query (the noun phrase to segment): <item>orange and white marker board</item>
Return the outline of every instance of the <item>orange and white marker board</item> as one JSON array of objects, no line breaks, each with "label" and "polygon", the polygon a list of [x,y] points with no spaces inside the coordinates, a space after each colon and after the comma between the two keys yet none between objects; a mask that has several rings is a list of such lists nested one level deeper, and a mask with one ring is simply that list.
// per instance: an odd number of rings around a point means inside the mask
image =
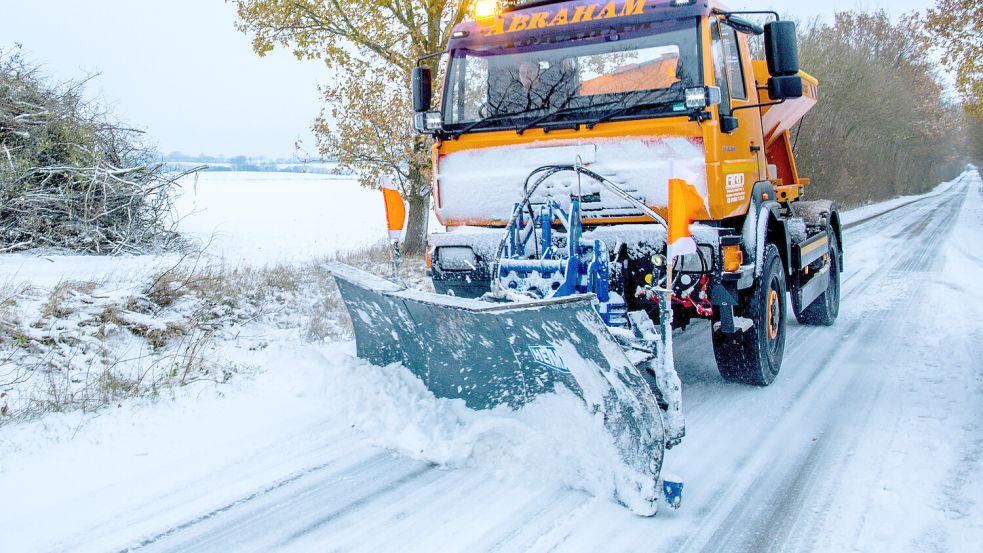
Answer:
[{"label": "orange and white marker board", "polygon": [[676,175],[674,164],[670,163],[668,221],[668,256],[670,264],[678,256],[696,253],[697,246],[690,233],[690,225],[696,216],[705,205],[705,200],[694,185]]},{"label": "orange and white marker board", "polygon": [[406,216],[406,207],[400,193],[396,187],[388,177],[381,177],[381,185],[385,206],[388,232],[390,240],[401,240],[403,233],[403,228]]}]

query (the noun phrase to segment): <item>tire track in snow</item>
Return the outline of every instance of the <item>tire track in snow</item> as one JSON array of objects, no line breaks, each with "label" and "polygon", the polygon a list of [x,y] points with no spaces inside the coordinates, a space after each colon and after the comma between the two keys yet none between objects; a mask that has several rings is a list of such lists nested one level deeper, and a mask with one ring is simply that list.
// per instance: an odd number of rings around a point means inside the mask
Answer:
[{"label": "tire track in snow", "polygon": [[[265,489],[336,463],[341,455],[334,454],[328,444],[345,443],[340,440],[347,431],[340,430],[317,436],[315,425],[310,425],[286,440],[280,446],[289,448],[291,455],[289,459],[277,457],[271,458],[265,448],[261,448],[198,477],[181,483],[180,487],[128,508],[126,513],[87,529],[71,541],[55,546],[56,550],[66,551],[79,547],[80,543],[95,544],[115,539],[119,543],[121,533],[163,513],[187,510],[189,505],[202,504],[207,505],[210,499],[223,496],[227,488],[237,488],[242,484],[260,477],[268,478],[270,474],[284,474],[259,490]],[[218,504],[220,508],[229,504],[227,500]],[[234,502],[240,501],[241,497],[232,496]],[[194,462],[193,457],[182,461]],[[348,440],[354,448],[356,442]],[[187,521],[178,520],[179,525]],[[295,449],[294,442],[300,442]],[[206,513],[217,508],[213,506]],[[260,492],[254,491],[246,496]]]},{"label": "tire track in snow", "polygon": [[[802,395],[814,393],[818,382],[826,372],[837,370],[829,360],[819,356],[798,354],[819,351],[838,351],[841,342],[864,343],[863,339],[856,336],[857,329],[869,322],[867,309],[852,315],[853,321],[845,331],[836,328],[796,327],[790,335],[791,346],[781,378],[782,393],[778,387],[769,388],[766,396],[781,404],[779,408],[772,408],[771,414],[778,414],[773,421],[759,420],[748,435],[747,429],[742,429],[742,438],[751,443],[760,444],[777,431],[768,427],[768,422],[784,424],[789,418],[789,412],[802,403]],[[753,486],[746,473],[753,472],[759,455],[756,449],[745,449],[743,454],[713,444],[711,448],[701,447],[702,455],[696,466],[690,465],[685,468],[691,474],[704,474],[713,477],[714,460],[740,455],[733,470],[735,478],[717,491],[718,502],[701,509],[699,516],[703,521],[698,531],[686,533],[690,536],[705,536],[713,533],[715,527],[723,524],[721,512],[736,510],[739,516],[743,504],[738,501]],[[719,420],[719,413],[729,412],[738,416],[747,405],[743,397],[754,394],[741,387],[718,383],[715,388],[718,404],[710,405],[706,402],[688,401],[691,425],[700,427],[712,436],[727,436],[733,426],[729,420]],[[877,277],[861,279],[853,290],[845,291],[851,296],[875,287],[887,277],[881,267],[872,272]],[[911,217],[930,218],[939,215],[936,206],[921,205],[896,223],[900,225],[910,225]],[[681,538],[672,549],[699,548],[697,544]],[[894,244],[893,250],[900,250],[905,244]],[[709,420],[696,420],[697,416],[709,417]],[[840,324],[846,323],[851,317],[845,317]],[[690,447],[698,445],[690,441]],[[888,259],[898,256],[889,254]]]},{"label": "tire track in snow", "polygon": [[[785,390],[780,393],[774,388],[769,388],[765,397],[754,395],[756,391],[740,386],[720,383],[713,367],[710,386],[694,392],[691,380],[684,373],[685,387],[689,392],[686,402],[690,428],[698,427],[713,437],[731,434],[732,421],[719,419],[720,412],[740,413],[747,405],[746,399],[766,399],[781,404],[770,410],[773,420],[759,420],[757,425],[742,428],[742,438],[753,444],[761,443],[777,432],[768,423],[781,423],[789,419],[788,412],[803,403],[802,396],[814,393],[827,372],[836,372],[837,368],[829,359],[814,355],[815,351],[837,351],[842,342],[864,343],[865,338],[856,333],[869,323],[870,309],[865,308],[840,321],[840,327],[828,328],[792,326],[785,369],[780,377]],[[704,522],[699,530],[686,534],[701,536],[712,534],[714,528],[722,524],[721,511],[735,510],[740,518],[743,504],[739,499],[754,485],[744,475],[753,471],[759,455],[754,448],[738,451],[728,450],[726,445],[701,448],[701,454],[696,466],[688,465],[685,470],[690,474],[711,474],[719,460],[728,458],[734,465],[734,479],[718,490],[719,503],[705,505],[698,515]],[[900,213],[890,226],[907,227],[914,220],[930,219],[939,216],[938,204],[948,201],[944,198],[940,201],[915,206]],[[853,286],[844,290],[844,298],[856,297],[878,286],[886,277],[884,268],[875,266]],[[910,244],[894,243],[887,259],[898,258],[901,251]],[[687,549],[685,537],[671,549]],[[707,348],[711,364],[713,350]],[[689,543],[687,547],[699,549],[694,543]],[[709,327],[704,332],[709,343]],[[692,396],[696,393],[701,395],[694,401]],[[676,352],[686,354],[685,347]]]},{"label": "tire track in snow", "polygon": [[342,464],[335,461],[316,466],[279,481],[203,515],[196,517],[123,551],[207,551],[230,550],[229,543],[237,543],[237,551],[256,550],[267,550],[271,539],[307,526],[309,517],[325,518],[325,509],[330,514],[355,508],[387,487],[396,487],[431,470],[433,465],[397,459],[391,452],[376,450],[370,457],[349,459]]},{"label": "tire track in snow", "polygon": [[[803,511],[817,497],[829,497],[831,480],[823,475],[831,467],[843,467],[842,458],[862,434],[855,431],[851,436],[843,426],[868,420],[884,381],[875,377],[865,379],[866,401],[853,401],[850,412],[862,415],[849,420],[839,417],[826,418],[822,427],[816,429],[817,446],[785,454],[790,457],[772,465],[779,467],[779,475],[768,469],[759,473],[744,501],[734,505],[726,519],[711,535],[700,552],[750,552],[811,550],[808,542],[793,543],[795,536],[814,535],[823,518],[804,516]],[[888,284],[897,273],[926,272],[936,265],[933,255],[949,236],[965,199],[965,190],[957,190],[955,195],[939,203],[917,226],[918,234],[897,234],[893,236],[901,243],[894,251],[916,249],[920,254],[913,256],[901,256],[889,271],[881,271],[881,277],[866,281],[852,291],[850,295]],[[878,310],[870,319],[896,322],[869,326],[854,344],[879,343],[887,345],[899,342],[896,332],[899,320],[903,320],[904,305],[897,304]],[[830,394],[829,386],[816,388],[814,376],[796,397],[796,402],[802,406],[802,394],[825,394],[827,399],[814,405],[806,400],[811,410],[820,405],[830,409],[839,404],[845,390],[851,396],[858,394],[857,375],[851,374],[837,386],[840,394]],[[822,373],[850,358],[851,349],[839,349],[823,366]],[[786,417],[785,424],[798,429],[809,423],[805,417]],[[679,548],[687,551],[692,544],[683,542]],[[909,280],[908,287],[917,289],[917,281]]]},{"label": "tire track in snow", "polygon": [[321,514],[314,520],[304,524],[304,526],[292,532],[277,544],[276,548],[282,547],[294,541],[302,538],[344,516],[355,516],[367,506],[384,497],[399,491],[415,481],[422,476],[436,468],[435,464],[420,467],[407,473],[392,481],[384,480],[380,483],[376,482],[368,483],[365,487],[368,491],[364,493],[358,493],[352,502],[340,503],[325,513]]},{"label": "tire track in snow", "polygon": [[[852,432],[857,424],[867,420],[880,395],[883,382],[878,376],[871,378],[869,373],[850,372],[845,378],[841,366],[849,365],[855,354],[855,347],[840,350],[822,363],[822,380],[807,389],[798,402],[802,409],[802,416],[788,416],[788,429],[776,430],[775,435],[790,435],[807,430],[814,434],[811,445],[788,451],[759,474],[742,503],[730,513],[726,522],[713,534],[703,552],[772,552],[813,551],[809,536],[814,536],[822,522],[822,507],[830,504],[836,479],[832,474],[843,468],[841,457],[853,447],[860,435]],[[897,324],[864,326],[855,343],[885,343],[885,339],[896,335]],[[850,418],[833,416],[810,420],[809,413],[850,413]]]}]

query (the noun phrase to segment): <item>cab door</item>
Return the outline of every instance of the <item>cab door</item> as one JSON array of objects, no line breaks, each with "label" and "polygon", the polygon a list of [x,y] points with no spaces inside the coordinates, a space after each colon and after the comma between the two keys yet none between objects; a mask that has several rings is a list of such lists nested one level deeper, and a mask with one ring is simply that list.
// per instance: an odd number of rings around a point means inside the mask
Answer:
[{"label": "cab door", "polygon": [[[764,154],[760,110],[756,108],[735,109],[759,103],[746,36],[738,32],[722,18],[712,17],[710,21],[711,31],[711,54],[715,84],[721,89],[722,95],[716,157],[719,162],[716,187],[711,187],[711,208],[717,216],[723,218],[744,214],[746,210],[754,184],[766,178],[767,170]],[[726,118],[736,118],[736,128],[726,129]]]}]

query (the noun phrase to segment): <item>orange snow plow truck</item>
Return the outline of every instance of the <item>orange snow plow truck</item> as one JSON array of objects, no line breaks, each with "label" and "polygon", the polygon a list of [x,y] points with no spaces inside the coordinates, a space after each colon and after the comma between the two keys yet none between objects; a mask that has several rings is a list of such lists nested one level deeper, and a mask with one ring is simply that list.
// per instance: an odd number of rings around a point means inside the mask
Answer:
[{"label": "orange snow plow truck", "polygon": [[[770,385],[781,368],[786,332],[786,292],[790,292],[794,314],[803,325],[831,325],[837,317],[843,247],[838,210],[831,201],[802,201],[809,180],[798,175],[789,132],[818,101],[818,81],[799,69],[795,25],[770,12],[730,12],[716,2],[699,0],[586,0],[501,3],[493,7],[478,1],[474,20],[455,28],[448,50],[442,100],[437,111],[431,111],[429,69],[420,66],[416,73],[416,128],[438,138],[433,151],[435,212],[449,232],[431,236],[432,276],[438,292],[473,298],[488,292],[496,264],[497,230],[506,226],[530,173],[548,165],[578,165],[612,181],[632,198],[626,198],[578,172],[557,174],[532,196],[534,206],[553,198],[579,196],[585,234],[603,238],[613,264],[609,272],[610,290],[627,304],[619,309],[657,314],[658,297],[644,291],[665,274],[666,232],[637,202],[666,217],[669,179],[686,174],[705,201],[691,228],[698,248],[677,261],[672,298],[675,327],[685,327],[693,318],[712,319],[716,358],[723,378],[755,385]],[[767,60],[752,60],[748,39],[762,35]],[[754,14],[776,18],[763,27],[741,16]]]},{"label": "orange snow plow truck", "polygon": [[[622,0],[508,1],[478,0],[471,18],[453,29],[447,50],[421,59],[412,76],[415,128],[433,137],[434,206],[446,230],[429,235],[430,271],[437,294],[427,294],[339,265],[332,269],[352,318],[359,357],[379,366],[400,365],[415,374],[437,397],[463,400],[470,409],[521,408],[546,394],[573,392],[604,427],[625,477],[617,481],[617,499],[638,514],[654,515],[659,492],[673,508],[680,504],[682,483],[660,477],[664,450],[678,445],[685,434],[680,380],[672,364],[672,335],[697,319],[709,320],[718,368],[725,379],[756,386],[769,386],[780,372],[786,340],[787,304],[802,325],[832,325],[837,317],[843,249],[839,214],[833,202],[802,200],[809,181],[798,174],[789,132],[818,101],[818,81],[799,70],[795,25],[770,12],[734,12],[704,0]],[[435,106],[432,91],[437,58],[442,58],[442,97]],[[762,37],[766,60],[752,60],[748,39]],[[762,27],[744,16],[769,14],[775,19]]]}]

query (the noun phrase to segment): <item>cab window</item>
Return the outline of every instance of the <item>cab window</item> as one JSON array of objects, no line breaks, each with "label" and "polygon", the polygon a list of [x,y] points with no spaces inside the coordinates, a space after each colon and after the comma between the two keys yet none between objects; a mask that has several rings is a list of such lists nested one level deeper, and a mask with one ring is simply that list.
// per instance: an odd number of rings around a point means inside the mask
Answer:
[{"label": "cab window", "polygon": [[722,38],[723,52],[731,98],[735,99],[744,100],[748,99],[739,47],[737,37],[737,33],[734,28],[723,22],[717,21],[720,27],[720,33]]},{"label": "cab window", "polygon": [[716,86],[720,88],[722,95],[722,102],[719,109],[721,114],[726,116],[731,115],[730,90],[728,83],[724,49],[721,37],[721,27],[718,21],[714,21],[711,26],[711,30],[712,40],[711,49],[715,82]]}]

